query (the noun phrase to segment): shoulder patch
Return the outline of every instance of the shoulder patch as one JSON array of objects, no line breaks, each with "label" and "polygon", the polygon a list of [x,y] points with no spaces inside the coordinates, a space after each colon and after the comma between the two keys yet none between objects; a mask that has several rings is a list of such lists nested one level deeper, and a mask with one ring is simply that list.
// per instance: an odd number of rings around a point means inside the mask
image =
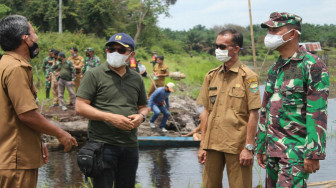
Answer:
[{"label": "shoulder patch", "polygon": [[259,89],[259,87],[257,82],[254,82],[250,84],[250,88],[251,92],[256,93]]},{"label": "shoulder patch", "polygon": [[258,82],[257,78],[252,78],[247,80],[247,84],[249,84],[253,82],[257,82],[256,83]]}]

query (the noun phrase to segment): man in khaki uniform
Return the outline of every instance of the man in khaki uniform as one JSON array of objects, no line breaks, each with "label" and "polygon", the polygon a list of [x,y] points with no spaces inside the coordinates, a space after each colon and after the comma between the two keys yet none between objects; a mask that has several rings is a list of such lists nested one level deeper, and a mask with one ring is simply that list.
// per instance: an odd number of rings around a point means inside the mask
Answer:
[{"label": "man in khaki uniform", "polygon": [[222,187],[222,178],[224,168],[226,164],[230,188],[248,188],[252,187],[252,179],[253,151],[255,143],[255,135],[257,128],[258,116],[258,110],[261,106],[260,97],[258,86],[259,83],[257,75],[245,65],[240,62],[238,55],[243,43],[243,35],[233,29],[228,29],[220,32],[216,40],[216,58],[224,64],[208,72],[204,80],[197,102],[204,107],[204,112],[206,115],[202,129],[202,139],[198,156],[199,162],[205,164],[203,172],[203,187],[208,188],[217,187]]},{"label": "man in khaki uniform", "polygon": [[[58,106],[59,106],[58,91],[58,83],[56,73],[54,69],[51,73],[51,86],[53,97],[53,105],[52,105],[53,107]],[[58,63],[59,59],[58,55],[59,53],[59,51],[58,50],[54,50],[54,55],[53,66]]]},{"label": "man in khaki uniform", "polygon": [[17,187],[24,188],[31,188],[36,187],[38,176],[38,168],[48,162],[49,156],[48,150],[41,141],[41,133],[48,134],[56,137],[65,147],[64,151],[69,151],[73,144],[77,146],[76,140],[68,133],[56,126],[52,124],[38,112],[38,107],[35,101],[37,96],[36,89],[33,84],[33,78],[32,67],[28,61],[37,56],[39,51],[37,43],[38,39],[34,29],[24,16],[17,15],[4,17],[0,22],[0,43],[1,47],[5,52],[0,61],[0,130],[0,188],[7,188]]},{"label": "man in khaki uniform", "polygon": [[72,62],[76,70],[76,73],[75,88],[76,93],[80,84],[81,76],[81,70],[84,64],[84,58],[78,54],[78,49],[75,47],[73,47],[70,49],[71,55],[68,59],[69,60]]},{"label": "man in khaki uniform", "polygon": [[165,77],[169,76],[169,71],[168,66],[163,63],[164,57],[165,56],[157,56],[157,64],[154,66],[153,71],[154,77],[153,75],[153,80],[155,84],[155,87],[153,83],[151,83],[148,93],[148,98],[150,98],[151,94],[156,90],[154,89],[165,86]]}]

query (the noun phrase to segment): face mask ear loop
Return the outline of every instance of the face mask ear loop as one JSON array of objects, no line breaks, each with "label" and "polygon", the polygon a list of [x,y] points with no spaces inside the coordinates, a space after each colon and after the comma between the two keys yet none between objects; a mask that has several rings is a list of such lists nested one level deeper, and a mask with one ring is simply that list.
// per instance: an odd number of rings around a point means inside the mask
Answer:
[{"label": "face mask ear loop", "polygon": [[258,76],[259,78],[262,71],[262,68],[265,62],[270,51],[270,50],[269,48],[266,54],[263,62],[260,68],[259,74]]}]

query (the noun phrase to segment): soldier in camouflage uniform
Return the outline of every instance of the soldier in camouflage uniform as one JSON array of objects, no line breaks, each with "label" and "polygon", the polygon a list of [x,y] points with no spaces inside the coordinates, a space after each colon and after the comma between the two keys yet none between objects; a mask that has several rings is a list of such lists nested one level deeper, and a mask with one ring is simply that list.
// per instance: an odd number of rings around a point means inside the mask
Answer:
[{"label": "soldier in camouflage uniform", "polygon": [[299,46],[299,38],[301,27],[301,18],[296,15],[288,13],[279,13],[275,12],[270,15],[270,20],[260,25],[264,28],[268,28],[268,33],[265,39],[265,46],[270,49],[275,49],[280,52],[280,56],[275,63],[271,67],[268,73],[268,77],[262,104],[260,120],[257,136],[257,156],[259,165],[266,169],[267,174],[266,187],[307,187],[306,183],[310,173],[316,172],[320,168],[319,161],[325,159],[326,136],[327,122],[327,99],[329,92],[329,78],[327,68],[319,58],[307,52],[304,47]]},{"label": "soldier in camouflage uniform", "polygon": [[82,74],[83,76],[85,72],[92,68],[96,67],[100,65],[100,58],[94,54],[94,49],[90,47],[88,49],[87,47],[86,53],[87,57],[85,58],[84,65],[82,70]]},{"label": "soldier in camouflage uniform", "polygon": [[54,53],[53,49],[51,49],[49,50],[49,54],[43,61],[43,67],[45,78],[46,93],[46,97],[48,100],[50,95],[51,81],[51,76],[50,74],[52,70],[53,63]]}]

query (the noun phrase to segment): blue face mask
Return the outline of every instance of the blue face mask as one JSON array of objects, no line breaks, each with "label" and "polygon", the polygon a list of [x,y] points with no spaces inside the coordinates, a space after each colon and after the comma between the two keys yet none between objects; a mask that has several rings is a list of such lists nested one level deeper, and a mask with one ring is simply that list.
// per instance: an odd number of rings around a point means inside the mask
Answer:
[{"label": "blue face mask", "polygon": [[78,55],[74,54],[73,57],[76,57]]}]

